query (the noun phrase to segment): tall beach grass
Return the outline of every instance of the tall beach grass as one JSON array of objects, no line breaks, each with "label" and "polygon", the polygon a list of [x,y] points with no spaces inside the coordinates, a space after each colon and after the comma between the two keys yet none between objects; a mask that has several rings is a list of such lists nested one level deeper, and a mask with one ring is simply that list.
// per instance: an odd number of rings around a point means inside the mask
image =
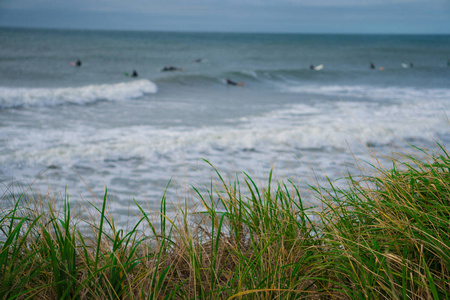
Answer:
[{"label": "tall beach grass", "polygon": [[[167,198],[163,195],[158,215],[149,214],[135,202],[141,214],[128,231],[118,228],[107,212],[108,194],[106,190],[100,206],[92,204],[96,217],[85,221],[73,216],[68,193],[61,199],[34,197],[24,193],[8,208],[3,207],[0,214],[0,299],[310,299],[450,299],[450,157],[443,147],[433,154],[417,148],[416,155],[406,155],[392,162],[390,169],[374,164],[363,175],[347,174],[344,185],[331,182],[325,187],[311,185],[320,207],[305,207],[299,188],[288,180],[274,181],[271,172],[263,188],[245,173],[231,180],[223,178],[219,172],[206,193],[191,187],[200,205],[194,212],[184,205],[173,218],[166,209]],[[63,202],[62,208],[56,209],[56,201]]]}]

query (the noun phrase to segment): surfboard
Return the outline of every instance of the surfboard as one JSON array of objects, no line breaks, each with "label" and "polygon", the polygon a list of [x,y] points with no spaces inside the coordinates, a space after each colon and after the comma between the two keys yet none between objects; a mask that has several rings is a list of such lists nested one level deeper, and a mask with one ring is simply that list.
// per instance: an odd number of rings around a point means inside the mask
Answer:
[{"label": "surfboard", "polygon": [[324,65],[323,67],[323,64],[320,65],[316,67],[315,66],[315,70],[318,70],[316,71],[323,69]]},{"label": "surfboard", "polygon": [[130,76],[129,73],[124,73],[125,76]]},{"label": "surfboard", "polygon": [[72,62],[69,62],[70,65],[74,67],[77,65],[75,63],[71,61]]}]

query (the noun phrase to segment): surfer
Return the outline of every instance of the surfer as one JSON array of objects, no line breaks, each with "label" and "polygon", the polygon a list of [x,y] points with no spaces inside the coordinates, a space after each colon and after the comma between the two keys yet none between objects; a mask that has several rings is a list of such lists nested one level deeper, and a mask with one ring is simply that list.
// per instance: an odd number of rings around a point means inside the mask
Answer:
[{"label": "surfer", "polygon": [[370,68],[373,69],[375,69],[375,65],[371,62],[370,64]]},{"label": "surfer", "polygon": [[184,71],[184,68],[179,68],[169,65],[171,66],[165,66],[161,71],[165,72],[166,71]]},{"label": "surfer", "polygon": [[311,70],[314,70],[315,68],[313,64],[311,64],[310,67]]},{"label": "surfer", "polygon": [[411,67],[409,68],[413,68],[414,66],[413,62],[410,62],[409,66]]},{"label": "surfer", "polygon": [[131,77],[138,77],[138,74],[136,70],[133,70],[132,75],[131,73]]},{"label": "surfer", "polygon": [[240,82],[238,83],[229,79],[228,77],[226,80],[225,78],[225,81],[227,85],[238,86],[242,86],[246,83],[243,82]]},{"label": "surfer", "polygon": [[192,62],[198,63],[202,63],[203,61],[203,59],[201,58],[197,58],[199,59],[196,59]]},{"label": "surfer", "polygon": [[81,67],[82,64],[80,60],[81,59],[77,59],[77,60],[75,64],[77,67]]},{"label": "surfer", "polygon": [[227,78],[226,81],[227,84],[230,85],[237,86],[237,83]]}]

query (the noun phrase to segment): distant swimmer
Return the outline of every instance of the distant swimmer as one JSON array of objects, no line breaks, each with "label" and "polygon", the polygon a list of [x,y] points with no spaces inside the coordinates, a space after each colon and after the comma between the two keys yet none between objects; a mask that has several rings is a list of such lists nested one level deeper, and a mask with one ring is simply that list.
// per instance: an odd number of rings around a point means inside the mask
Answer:
[{"label": "distant swimmer", "polygon": [[413,62],[410,62],[409,66],[411,67],[409,68],[413,68],[414,66]]},{"label": "distant swimmer", "polygon": [[205,61],[201,58],[197,58],[199,59],[195,59],[193,62],[197,63],[201,63]]},{"label": "distant swimmer", "polygon": [[375,69],[375,65],[371,62],[370,64],[370,68],[373,69]]},{"label": "distant swimmer", "polygon": [[164,72],[167,71],[184,71],[184,68],[179,68],[172,66],[166,66],[162,69],[160,70]]},{"label": "distant swimmer", "polygon": [[323,69],[324,65],[322,64],[314,68],[314,70],[318,71]]},{"label": "distant swimmer", "polygon": [[131,73],[124,73],[125,76],[134,77],[138,77],[139,76],[136,70],[132,70],[134,71],[130,74]]},{"label": "distant swimmer", "polygon": [[310,70],[314,70],[319,71],[319,70],[323,69],[324,66],[322,64],[316,67],[312,64],[310,66]]},{"label": "distant swimmer", "polygon": [[450,67],[450,58],[447,62],[447,67]]},{"label": "distant swimmer", "polygon": [[227,78],[228,79],[225,79],[226,84],[236,86],[243,86],[245,83],[244,82],[240,82],[238,83],[231,80]]},{"label": "distant swimmer", "polygon": [[81,67],[82,64],[80,60],[79,59],[75,62],[71,61],[68,63],[73,67]]}]

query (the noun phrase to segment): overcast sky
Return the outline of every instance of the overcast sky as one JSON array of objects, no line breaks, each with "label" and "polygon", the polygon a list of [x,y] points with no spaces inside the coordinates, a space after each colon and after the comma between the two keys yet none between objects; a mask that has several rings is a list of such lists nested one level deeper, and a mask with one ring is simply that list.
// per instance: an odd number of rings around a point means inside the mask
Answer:
[{"label": "overcast sky", "polygon": [[19,27],[74,29],[97,29],[189,31],[254,32],[332,33],[423,33],[450,34],[450,0],[0,0],[0,26]]}]

